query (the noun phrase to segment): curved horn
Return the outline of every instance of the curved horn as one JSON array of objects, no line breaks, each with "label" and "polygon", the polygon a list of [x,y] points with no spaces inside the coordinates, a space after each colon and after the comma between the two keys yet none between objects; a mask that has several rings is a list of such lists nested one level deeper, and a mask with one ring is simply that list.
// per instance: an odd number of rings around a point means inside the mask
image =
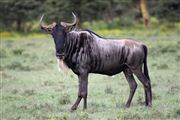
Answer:
[{"label": "curved horn", "polygon": [[71,23],[62,22],[60,23],[66,27],[71,26],[73,26],[77,24],[77,19],[76,15],[72,12],[73,18],[73,22]]},{"label": "curved horn", "polygon": [[77,19],[76,15],[72,12],[72,13],[74,20],[72,24],[73,25],[75,25],[77,23]]},{"label": "curved horn", "polygon": [[54,31],[52,31],[55,26],[56,26],[56,22],[51,23],[53,24],[47,25],[42,25],[42,21],[44,17],[44,14],[43,14],[40,19],[39,24],[41,28],[41,30],[42,30],[47,33],[52,33]]},{"label": "curved horn", "polygon": [[43,14],[40,19],[39,23],[40,27],[44,27],[42,25],[42,21],[44,17],[44,14]]}]

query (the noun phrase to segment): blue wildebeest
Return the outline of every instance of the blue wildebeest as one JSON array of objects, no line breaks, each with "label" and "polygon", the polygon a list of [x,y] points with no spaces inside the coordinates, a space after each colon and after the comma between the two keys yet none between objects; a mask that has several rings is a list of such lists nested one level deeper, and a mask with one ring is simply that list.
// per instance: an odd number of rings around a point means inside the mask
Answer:
[{"label": "blue wildebeest", "polygon": [[130,88],[130,92],[129,97],[126,104],[126,108],[130,106],[133,96],[137,87],[137,84],[133,76],[134,73],[144,86],[145,94],[145,106],[152,106],[152,99],[151,84],[150,79],[148,74],[147,61],[147,47],[143,44],[139,42],[133,40],[127,39],[108,39],[104,38],[89,30],[78,29],[76,28],[77,20],[76,16],[73,14],[74,19],[73,23],[65,23],[67,22],[55,23],[55,22],[47,26],[43,26],[42,23],[43,16],[41,17],[40,22],[40,26],[42,30],[47,33],[51,34],[54,40],[56,52],[56,57],[61,60],[78,76],[79,82],[79,88],[77,100],[71,108],[71,111],[76,110],[82,98],[84,99],[83,109],[85,110],[87,107],[88,81],[88,77],[89,73],[97,73],[111,76],[121,72],[123,72],[128,82]]}]

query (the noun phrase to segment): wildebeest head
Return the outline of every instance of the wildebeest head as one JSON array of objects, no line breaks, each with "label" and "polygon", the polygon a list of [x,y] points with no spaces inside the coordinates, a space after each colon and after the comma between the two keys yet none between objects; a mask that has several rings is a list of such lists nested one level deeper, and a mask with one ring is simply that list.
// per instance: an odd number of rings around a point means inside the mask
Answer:
[{"label": "wildebeest head", "polygon": [[77,19],[74,13],[72,13],[74,18],[74,21],[71,23],[62,22],[60,23],[53,22],[52,24],[45,26],[46,25],[42,25],[42,21],[44,16],[43,14],[42,16],[39,23],[40,26],[42,31],[46,33],[48,33],[52,35],[53,36],[56,50],[56,57],[60,59],[62,59],[63,54],[64,50],[63,47],[64,49],[64,44],[66,37],[66,33],[71,30],[75,27],[77,23]]}]

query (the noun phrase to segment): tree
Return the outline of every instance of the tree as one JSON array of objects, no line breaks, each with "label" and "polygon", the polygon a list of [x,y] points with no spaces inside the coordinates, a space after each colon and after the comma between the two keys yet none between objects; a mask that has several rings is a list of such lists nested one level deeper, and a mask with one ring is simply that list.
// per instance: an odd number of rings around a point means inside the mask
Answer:
[{"label": "tree", "polygon": [[155,16],[161,21],[167,22],[167,21],[172,23],[175,22],[179,22],[180,20],[180,1],[178,0],[160,0],[156,1],[150,2],[149,3],[151,9],[150,10],[152,11],[150,11],[153,16]]},{"label": "tree", "polygon": [[26,21],[30,21],[32,20],[40,14],[36,11],[41,11],[41,7],[42,1],[40,0],[7,0],[6,2],[2,2],[0,5],[1,6],[0,9],[2,11],[0,15],[2,19],[1,20],[2,22],[12,26],[15,21],[16,25],[16,29],[17,31],[21,31],[22,29],[22,24],[26,22]]},{"label": "tree", "polygon": [[147,1],[145,0],[140,0],[140,8],[142,15],[144,23],[144,24],[147,28],[149,24],[149,13],[147,7]]}]

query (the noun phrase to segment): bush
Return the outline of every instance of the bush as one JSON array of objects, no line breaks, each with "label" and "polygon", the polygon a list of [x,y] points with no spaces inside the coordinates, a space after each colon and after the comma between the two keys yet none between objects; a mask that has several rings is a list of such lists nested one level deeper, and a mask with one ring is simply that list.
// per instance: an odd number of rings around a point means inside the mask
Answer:
[{"label": "bush", "polygon": [[7,57],[7,53],[5,49],[0,49],[0,58],[6,58]]},{"label": "bush", "polygon": [[109,86],[107,86],[104,91],[105,91],[106,94],[113,94],[113,89]]},{"label": "bush", "polygon": [[35,94],[35,90],[31,89],[29,90],[25,90],[23,94],[23,95],[28,96],[34,95]]},{"label": "bush", "polygon": [[24,49],[16,49],[12,50],[12,53],[15,55],[22,55],[22,54],[24,51]]},{"label": "bush", "polygon": [[70,102],[70,96],[68,94],[64,94],[63,96],[62,94],[62,98],[61,96],[58,101],[59,101],[59,104],[63,105],[71,103]]},{"label": "bush", "polygon": [[80,116],[80,120],[90,120],[88,113],[84,112],[86,113],[82,113]]},{"label": "bush", "polygon": [[4,66],[5,68],[15,70],[19,70],[30,71],[32,69],[28,66],[21,65],[23,64],[18,61],[15,61],[10,64],[6,66]]},{"label": "bush", "polygon": [[161,64],[157,66],[157,69],[168,69],[170,67],[166,64]]},{"label": "bush", "polygon": [[178,108],[174,110],[174,117],[179,118],[180,118],[180,108]]}]

